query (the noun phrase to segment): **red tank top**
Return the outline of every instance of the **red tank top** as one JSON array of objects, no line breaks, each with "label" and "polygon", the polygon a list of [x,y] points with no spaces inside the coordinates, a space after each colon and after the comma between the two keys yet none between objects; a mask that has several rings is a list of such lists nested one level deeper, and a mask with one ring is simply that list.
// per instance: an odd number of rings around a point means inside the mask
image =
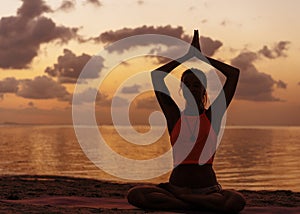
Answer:
[{"label": "red tank top", "polygon": [[180,118],[175,125],[171,133],[170,138],[171,143],[173,148],[173,157],[174,165],[185,164],[213,164],[214,155],[216,150],[217,142],[217,137],[214,131],[211,127],[211,124],[204,111],[201,115],[195,116],[191,116],[182,114]]}]

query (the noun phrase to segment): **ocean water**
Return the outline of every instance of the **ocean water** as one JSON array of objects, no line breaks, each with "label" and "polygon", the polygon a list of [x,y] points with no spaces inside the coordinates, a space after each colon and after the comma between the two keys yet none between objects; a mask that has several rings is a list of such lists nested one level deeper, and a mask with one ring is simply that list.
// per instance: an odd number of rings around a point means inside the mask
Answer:
[{"label": "ocean water", "polygon": [[[300,192],[300,127],[245,127],[234,126],[226,128],[220,145],[215,156],[214,167],[219,181],[224,188],[244,189],[255,190],[273,190],[282,189],[296,191]],[[125,180],[111,175],[98,168],[90,161],[82,150],[79,144],[72,126],[0,126],[0,175],[34,174],[43,175],[60,175],[117,181],[122,182],[137,182],[132,180]],[[123,139],[116,131],[113,126],[100,126],[99,130],[110,148],[122,156],[140,161],[141,160],[154,158],[167,152],[170,148],[167,132],[156,142],[150,145],[135,145]],[[109,161],[106,166],[110,169],[118,169],[127,171],[131,173],[138,174],[144,170],[125,163],[116,165],[114,161]],[[170,173],[168,172],[160,176],[152,179],[145,180],[145,182],[157,183],[167,181]],[[138,126],[134,128],[140,132],[146,132],[149,128],[145,126]]]}]

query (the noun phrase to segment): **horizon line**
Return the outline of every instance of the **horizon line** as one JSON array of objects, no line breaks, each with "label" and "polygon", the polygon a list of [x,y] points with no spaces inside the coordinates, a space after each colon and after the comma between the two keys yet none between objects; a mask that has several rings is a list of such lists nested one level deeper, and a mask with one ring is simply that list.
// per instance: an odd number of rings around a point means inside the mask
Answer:
[{"label": "horizon line", "polygon": [[[228,129],[235,128],[258,128],[279,127],[277,128],[284,127],[300,127],[300,124],[229,124],[224,126],[226,127],[224,128],[230,128]],[[75,126],[74,124],[70,123],[26,123],[8,122],[2,122],[1,124],[0,122],[0,126]],[[102,123],[104,124],[99,124],[96,126],[122,126],[126,127],[137,126],[145,126],[150,127],[150,125],[144,123],[127,125],[125,124],[120,124],[106,123]],[[92,126],[94,125],[88,124],[82,124],[78,126]],[[162,125],[155,124],[154,127],[161,127]]]}]

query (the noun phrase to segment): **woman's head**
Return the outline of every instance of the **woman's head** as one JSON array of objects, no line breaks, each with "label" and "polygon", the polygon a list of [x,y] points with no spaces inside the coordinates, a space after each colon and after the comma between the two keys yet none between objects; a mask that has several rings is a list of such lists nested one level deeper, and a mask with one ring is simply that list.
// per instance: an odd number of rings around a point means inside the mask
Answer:
[{"label": "woman's head", "polygon": [[[184,71],[181,77],[181,90],[182,88],[184,98],[188,101],[186,102],[189,103],[190,99],[194,99],[198,105],[200,100],[203,107],[206,105],[207,99],[206,86],[207,88],[207,79],[205,74],[201,70],[193,68]],[[192,96],[191,98],[190,96],[190,92]],[[184,83],[186,87],[183,86]]]}]

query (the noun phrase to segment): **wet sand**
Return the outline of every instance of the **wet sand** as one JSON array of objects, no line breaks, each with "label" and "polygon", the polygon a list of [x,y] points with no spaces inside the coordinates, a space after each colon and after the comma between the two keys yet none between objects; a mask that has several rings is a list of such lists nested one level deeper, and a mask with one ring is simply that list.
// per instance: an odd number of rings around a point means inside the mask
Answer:
[{"label": "wet sand", "polygon": [[[46,176],[21,175],[17,176],[0,176],[0,213],[96,213],[100,212],[111,213],[144,213],[144,211],[133,207],[126,202],[125,197],[128,189],[139,184],[135,183],[116,183],[92,179],[78,178],[59,176]],[[257,191],[241,190],[240,192],[244,195],[247,201],[246,209],[241,213],[300,213],[300,193],[287,190],[265,191]]]}]

